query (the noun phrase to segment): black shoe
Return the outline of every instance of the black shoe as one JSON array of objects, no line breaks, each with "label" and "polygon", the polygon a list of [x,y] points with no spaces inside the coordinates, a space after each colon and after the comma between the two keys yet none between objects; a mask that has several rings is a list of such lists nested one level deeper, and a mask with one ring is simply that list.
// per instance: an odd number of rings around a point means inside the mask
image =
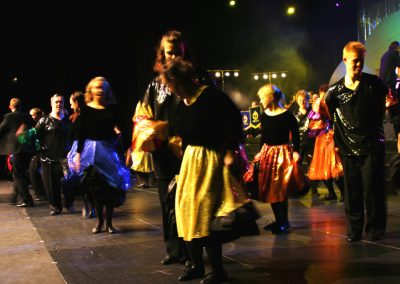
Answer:
[{"label": "black shoe", "polygon": [[178,280],[181,281],[186,281],[190,280],[204,277],[204,268],[199,268],[192,266],[192,267],[185,269],[184,273],[178,277]]},{"label": "black shoe", "polygon": [[111,225],[106,225],[106,230],[109,234],[113,234],[117,233],[117,230]]},{"label": "black shoe", "polygon": [[271,234],[282,235],[280,234],[285,234],[289,233],[289,230],[290,226],[289,222],[286,223],[282,225],[278,225],[278,223],[271,232],[273,233]]},{"label": "black shoe", "polygon": [[92,230],[92,234],[96,234],[100,233],[103,225],[102,223],[98,223]]},{"label": "black shoe", "polygon": [[35,201],[46,201],[47,199],[47,197],[45,196],[37,196],[39,197],[35,197]]},{"label": "black shoe", "polygon": [[53,209],[52,211],[51,209],[50,215],[54,216],[57,215],[61,214],[61,210]]},{"label": "black shoe", "polygon": [[163,265],[167,265],[177,263],[179,263],[180,260],[177,258],[170,255],[165,256],[161,261],[162,266]]},{"label": "black shoe", "polygon": [[266,225],[266,227],[265,225],[263,229],[267,231],[271,231],[275,229],[274,228],[278,225],[277,224],[274,220],[274,222],[272,222]]},{"label": "black shoe", "polygon": [[222,271],[216,271],[211,273],[204,279],[199,283],[201,284],[218,284],[224,282],[228,280],[227,274],[225,270],[220,270]]},{"label": "black shoe", "polygon": [[27,203],[23,202],[15,205],[17,206],[15,207],[33,207],[34,206],[33,203]]},{"label": "black shoe", "polygon": [[326,201],[337,200],[337,196],[336,195],[332,196],[334,195],[326,195],[325,197],[321,198],[321,200]]},{"label": "black shoe", "polygon": [[349,234],[347,237],[346,241],[350,243],[359,241],[361,240],[361,236],[357,236],[352,234]]},{"label": "black shoe", "polygon": [[372,235],[368,235],[367,240],[370,241],[376,241],[382,239],[384,236],[384,234],[370,234]]}]

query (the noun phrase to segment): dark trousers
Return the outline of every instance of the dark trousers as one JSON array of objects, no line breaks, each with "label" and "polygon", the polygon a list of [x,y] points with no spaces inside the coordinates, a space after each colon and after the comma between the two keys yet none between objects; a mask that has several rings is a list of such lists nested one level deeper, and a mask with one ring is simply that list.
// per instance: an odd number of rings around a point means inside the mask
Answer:
[{"label": "dark trousers", "polygon": [[13,163],[12,161],[13,167],[12,173],[13,179],[13,194],[10,201],[15,202],[19,194],[23,202],[29,204],[33,204],[33,199],[29,192],[28,187],[29,182],[28,175],[28,171],[31,154],[25,152],[21,152],[13,155]]},{"label": "dark trousers", "polygon": [[386,228],[387,216],[386,197],[384,185],[384,150],[379,150],[367,155],[354,157],[342,157],[342,162],[344,169],[345,199],[345,211],[348,223],[349,233],[359,237],[362,235],[364,224],[364,207],[366,211],[365,233],[368,235],[384,235]]},{"label": "dark trousers", "polygon": [[169,179],[157,179],[158,186],[159,190],[159,195],[162,214],[163,231],[166,248],[168,254],[173,257],[180,259],[187,256],[185,252],[185,247],[184,243],[182,239],[178,237],[177,233],[177,229],[175,220],[175,200],[174,195],[172,196],[168,194],[168,185],[171,180]]},{"label": "dark trousers", "polygon": [[46,196],[46,193],[43,184],[42,178],[40,172],[40,167],[41,165],[39,155],[34,155],[31,159],[29,166],[29,176],[32,187],[36,196],[37,197],[41,197]]},{"label": "dark trousers", "polygon": [[61,179],[63,174],[61,164],[58,162],[45,162],[41,161],[42,170],[43,184],[47,194],[50,208],[60,211],[62,210],[61,187]]}]

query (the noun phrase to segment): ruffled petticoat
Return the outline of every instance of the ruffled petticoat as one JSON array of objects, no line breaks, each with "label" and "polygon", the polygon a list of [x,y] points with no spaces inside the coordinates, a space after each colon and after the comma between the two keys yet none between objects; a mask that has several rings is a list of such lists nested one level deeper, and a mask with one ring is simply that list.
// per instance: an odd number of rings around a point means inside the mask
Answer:
[{"label": "ruffled petticoat", "polygon": [[85,142],[84,148],[81,154],[80,167],[79,171],[76,171],[76,166],[73,160],[76,154],[77,146],[77,141],[74,142],[70,151],[67,156],[69,168],[74,175],[83,176],[85,170],[92,166],[93,166],[99,174],[104,177],[107,182],[111,187],[126,191],[127,189],[131,187],[131,181],[130,172],[122,158],[118,154],[116,147],[117,140],[92,140],[86,139]]}]

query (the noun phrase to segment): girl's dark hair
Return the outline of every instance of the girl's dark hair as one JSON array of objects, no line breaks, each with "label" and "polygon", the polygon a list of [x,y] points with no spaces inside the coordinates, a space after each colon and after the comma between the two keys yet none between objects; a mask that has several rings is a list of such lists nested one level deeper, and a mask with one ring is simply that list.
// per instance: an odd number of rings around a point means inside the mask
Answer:
[{"label": "girl's dark hair", "polygon": [[156,58],[155,63],[153,67],[153,70],[158,73],[161,73],[163,68],[162,66],[166,63],[166,60],[164,51],[164,43],[169,42],[175,46],[179,46],[181,52],[180,56],[184,59],[189,61],[195,64],[193,56],[193,52],[189,46],[188,42],[182,33],[176,30],[168,30],[162,37],[156,49]]}]

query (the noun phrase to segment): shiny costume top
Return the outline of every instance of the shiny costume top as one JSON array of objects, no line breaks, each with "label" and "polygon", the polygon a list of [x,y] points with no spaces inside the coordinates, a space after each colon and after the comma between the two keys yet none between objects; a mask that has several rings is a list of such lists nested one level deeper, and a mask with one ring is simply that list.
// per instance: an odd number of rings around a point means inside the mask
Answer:
[{"label": "shiny costume top", "polygon": [[66,158],[67,154],[70,149],[70,132],[71,124],[68,117],[64,117],[64,118],[60,120],[55,118],[50,115],[47,115],[39,120],[39,121],[34,129],[36,133],[38,142],[39,140],[39,146],[40,160],[48,162],[58,162],[62,159]]},{"label": "shiny costume top", "polygon": [[[162,83],[159,77],[156,77],[150,82],[143,98],[143,103],[149,105],[152,111],[154,120],[168,121],[168,136],[171,137],[176,135],[177,131],[177,116],[176,112],[179,99],[171,93],[167,85]],[[179,172],[180,161],[172,152],[168,147],[167,141],[164,141],[159,148],[152,152],[154,164],[154,173],[156,177],[161,179],[165,178],[169,179]]]},{"label": "shiny costume top", "polygon": [[334,120],[334,132],[335,144],[340,150],[342,155],[351,156],[357,156],[366,155],[376,150],[383,148],[385,140],[383,128],[383,123],[385,108],[386,96],[390,94],[387,87],[384,84],[377,76],[363,73],[359,84],[355,90],[348,89],[344,84],[344,78],[328,89],[325,99],[330,113]]}]

